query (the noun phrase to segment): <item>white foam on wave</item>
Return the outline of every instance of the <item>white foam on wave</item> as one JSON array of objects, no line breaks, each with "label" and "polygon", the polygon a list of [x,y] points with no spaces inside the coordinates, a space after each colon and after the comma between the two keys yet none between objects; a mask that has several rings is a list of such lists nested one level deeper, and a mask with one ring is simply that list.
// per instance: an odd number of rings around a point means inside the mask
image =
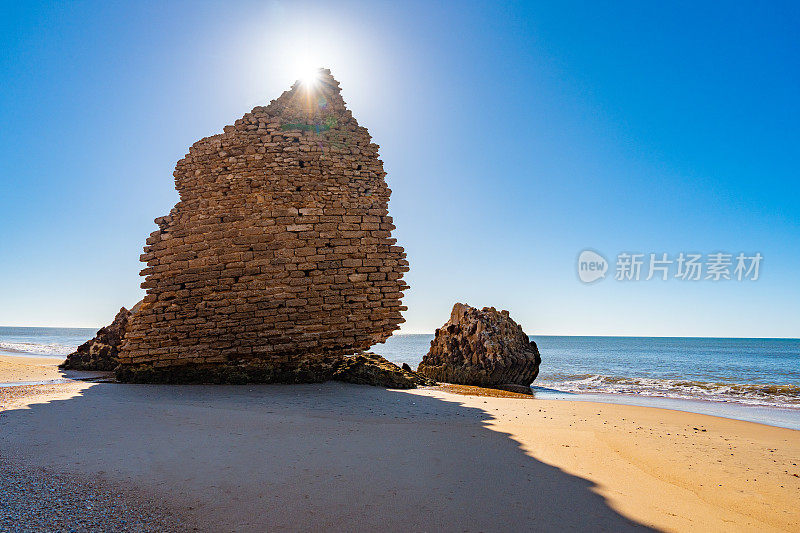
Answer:
[{"label": "white foam on wave", "polygon": [[573,393],[591,393],[622,394],[683,399],[697,399],[727,402],[734,402],[753,405],[800,409],[800,386],[785,384],[753,384],[721,383],[675,379],[635,378],[588,374],[584,375],[565,376],[561,379],[550,380],[544,379],[538,381],[533,385],[542,385],[559,391]]},{"label": "white foam on wave", "polygon": [[75,351],[78,346],[72,346],[55,343],[45,343],[47,344],[24,342],[20,342],[0,341],[0,352],[39,355],[65,356]]}]

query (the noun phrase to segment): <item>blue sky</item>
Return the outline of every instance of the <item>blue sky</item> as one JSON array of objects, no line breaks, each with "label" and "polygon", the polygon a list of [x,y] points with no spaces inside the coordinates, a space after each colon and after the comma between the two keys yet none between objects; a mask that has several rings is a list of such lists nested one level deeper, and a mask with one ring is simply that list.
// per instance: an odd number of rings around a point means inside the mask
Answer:
[{"label": "blue sky", "polygon": [[[353,113],[378,142],[393,193],[390,208],[411,264],[404,332],[430,332],[444,322],[454,301],[508,309],[529,334],[800,337],[800,164],[800,43],[796,37],[800,11],[797,3],[640,3],[362,2],[291,2],[2,3],[0,50],[0,325],[102,326],[141,297],[138,256],[156,217],[167,213],[177,200],[171,170],[195,140],[218,132],[255,106],[267,103],[293,84],[299,64],[311,62],[331,68]],[[760,252],[764,257],[758,282],[614,281],[615,254],[622,252]],[[602,252],[612,263],[608,279],[586,286],[577,279],[576,257],[586,247]]]}]

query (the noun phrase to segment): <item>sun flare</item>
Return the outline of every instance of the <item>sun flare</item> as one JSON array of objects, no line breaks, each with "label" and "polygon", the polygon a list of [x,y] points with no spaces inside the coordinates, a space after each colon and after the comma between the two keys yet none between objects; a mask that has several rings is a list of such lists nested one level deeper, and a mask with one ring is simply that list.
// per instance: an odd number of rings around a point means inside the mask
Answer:
[{"label": "sun flare", "polygon": [[297,74],[296,75],[301,84],[310,88],[315,86],[319,80],[320,76],[320,65],[315,61],[309,58],[305,58],[298,62]]}]

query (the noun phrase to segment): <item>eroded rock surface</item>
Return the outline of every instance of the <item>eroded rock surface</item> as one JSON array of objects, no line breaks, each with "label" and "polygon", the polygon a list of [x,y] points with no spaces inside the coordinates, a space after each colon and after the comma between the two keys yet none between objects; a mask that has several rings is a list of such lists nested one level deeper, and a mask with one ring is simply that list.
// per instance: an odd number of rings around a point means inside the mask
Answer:
[{"label": "eroded rock surface", "polygon": [[508,311],[498,311],[492,307],[486,307],[480,310],[457,302],[453,307],[449,321],[437,330],[429,351],[424,357],[418,369],[418,373],[438,381],[468,385],[503,388],[508,385],[516,385],[512,388],[517,392],[530,385],[537,376],[541,359],[537,346],[510,317]]},{"label": "eroded rock surface", "polygon": [[84,343],[74,352],[68,355],[65,361],[58,367],[67,370],[112,371],[118,364],[118,353],[132,312],[122,307],[111,324],[100,329],[94,338]]},{"label": "eroded rock surface", "polygon": [[332,377],[333,380],[359,384],[364,384],[383,387],[403,389],[412,388],[423,385],[434,385],[435,381],[420,375],[412,370],[399,367],[379,355],[367,352],[349,357],[344,359]]}]

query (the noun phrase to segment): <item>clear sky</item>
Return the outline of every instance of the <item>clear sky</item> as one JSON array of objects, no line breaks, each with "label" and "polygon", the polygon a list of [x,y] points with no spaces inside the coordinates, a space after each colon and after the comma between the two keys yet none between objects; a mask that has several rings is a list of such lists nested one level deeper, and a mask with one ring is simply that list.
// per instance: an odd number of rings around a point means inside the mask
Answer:
[{"label": "clear sky", "polygon": [[[800,3],[654,3],[346,2],[333,4],[295,1],[281,2],[80,2],[70,3],[2,2],[0,31],[0,325],[100,327],[141,297],[138,256],[157,216],[166,215],[177,200],[171,170],[195,140],[218,132],[256,105],[265,105],[293,83],[300,65],[316,63],[331,68],[353,113],[378,142],[393,193],[390,208],[411,265],[404,332],[430,332],[444,322],[454,301],[508,309],[529,334],[800,337],[800,68]],[[764,256],[758,281],[614,281],[618,252],[664,253],[760,252]],[[586,247],[600,252],[611,262],[606,279],[587,285],[578,280],[576,258]]]}]

